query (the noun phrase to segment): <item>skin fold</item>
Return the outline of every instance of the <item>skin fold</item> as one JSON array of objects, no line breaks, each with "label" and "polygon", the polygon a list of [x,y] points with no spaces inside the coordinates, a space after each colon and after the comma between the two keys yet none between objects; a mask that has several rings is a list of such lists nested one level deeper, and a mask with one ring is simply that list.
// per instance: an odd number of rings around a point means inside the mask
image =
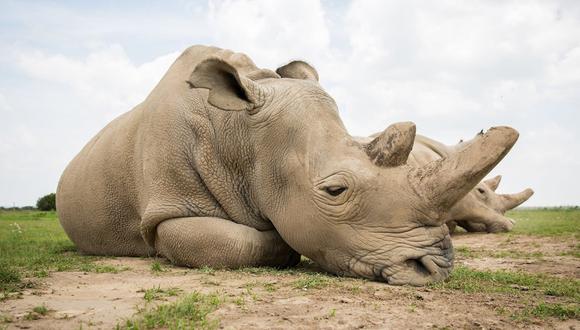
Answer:
[{"label": "skin fold", "polygon": [[[499,175],[481,182],[464,197],[452,207],[448,214],[448,219],[446,223],[451,233],[459,226],[470,232],[486,232],[490,233],[510,231],[515,223],[513,219],[507,218],[504,213],[520,205],[530,198],[534,193],[532,189],[528,188],[518,193],[512,194],[497,194],[496,190],[501,180]],[[408,159],[408,163],[414,166],[422,166],[436,160],[446,157],[463,149],[466,145],[462,142],[453,146],[448,146],[424,136],[417,135],[412,150]],[[369,137],[362,137],[357,139],[362,143],[369,143],[376,134]]]},{"label": "skin fold", "polygon": [[303,254],[329,271],[343,276],[357,276],[398,284],[420,285],[445,279],[452,269],[453,251],[445,222],[452,207],[471,190],[506,155],[517,139],[518,133],[510,127],[495,127],[469,141],[461,151],[422,166],[412,166],[406,161],[415,139],[415,124],[395,123],[368,143],[360,143],[349,135],[339,117],[336,104],[318,83],[316,70],[305,62],[294,61],[274,71],[257,68],[247,56],[213,47],[193,46],[184,51],[145,100],[107,125],[81,150],[64,171],[57,190],[57,209],[62,226],[81,252],[99,255],[132,256],[161,255],[178,265],[193,267],[293,266]]}]

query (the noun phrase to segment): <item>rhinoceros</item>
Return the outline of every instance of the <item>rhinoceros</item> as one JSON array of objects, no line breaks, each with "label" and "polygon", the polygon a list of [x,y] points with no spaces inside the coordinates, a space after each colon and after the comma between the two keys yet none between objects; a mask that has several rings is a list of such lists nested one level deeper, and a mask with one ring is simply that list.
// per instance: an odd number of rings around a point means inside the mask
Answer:
[{"label": "rhinoceros", "polygon": [[[499,194],[495,192],[501,180],[499,175],[481,182],[449,210],[447,225],[452,233],[457,225],[470,232],[506,232],[511,230],[515,222],[503,214],[508,211],[518,206],[530,198],[535,193],[530,187],[516,194]],[[413,148],[408,159],[408,163],[415,166],[421,166],[450,155],[459,151],[467,146],[466,142],[461,142],[457,145],[449,146],[425,136],[417,135],[414,142]],[[368,137],[357,137],[358,142],[367,143],[379,134],[375,134]]]},{"label": "rhinoceros", "polygon": [[245,55],[213,47],[193,46],[183,52],[143,102],[111,122],[92,139],[69,164],[62,175],[57,190],[57,208],[61,225],[80,251],[88,254],[123,256],[164,256],[176,265],[194,267],[293,266],[303,254],[331,273],[379,280],[394,284],[420,285],[446,278],[452,269],[453,251],[448,230],[444,222],[451,207],[474,187],[508,152],[518,137],[517,131],[508,127],[496,127],[477,137],[462,151],[450,157],[418,167],[405,164],[415,137],[415,124],[395,123],[369,143],[361,145],[348,134],[338,114],[336,103],[316,81],[317,71],[305,62],[294,61],[275,71],[259,68]]}]

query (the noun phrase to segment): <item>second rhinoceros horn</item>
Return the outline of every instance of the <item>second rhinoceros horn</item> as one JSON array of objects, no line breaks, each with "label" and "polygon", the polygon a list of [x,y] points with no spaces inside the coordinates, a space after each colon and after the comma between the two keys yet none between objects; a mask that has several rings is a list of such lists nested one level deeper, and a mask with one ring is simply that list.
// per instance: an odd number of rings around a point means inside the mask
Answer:
[{"label": "second rhinoceros horn", "polygon": [[[517,140],[519,135],[517,131],[508,127],[494,127],[483,134],[479,134],[467,144],[465,148],[455,153],[427,164],[410,172],[410,181],[414,183],[414,188],[417,193],[427,205],[422,208],[443,214],[460,199],[464,196],[506,155]],[[443,218],[438,218],[443,222]]]},{"label": "second rhinoceros horn", "polygon": [[529,188],[525,189],[525,190],[515,194],[501,194],[500,196],[503,202],[503,206],[506,211],[514,208],[518,206],[530,198],[534,193],[535,192],[531,189]]},{"label": "second rhinoceros horn", "polygon": [[[512,194],[498,194],[500,201],[501,206],[499,208],[504,212],[512,209],[518,206],[530,198],[534,193],[533,189],[528,188],[518,193]],[[492,191],[496,191],[502,179],[501,175],[498,175],[490,179],[483,181]]]}]

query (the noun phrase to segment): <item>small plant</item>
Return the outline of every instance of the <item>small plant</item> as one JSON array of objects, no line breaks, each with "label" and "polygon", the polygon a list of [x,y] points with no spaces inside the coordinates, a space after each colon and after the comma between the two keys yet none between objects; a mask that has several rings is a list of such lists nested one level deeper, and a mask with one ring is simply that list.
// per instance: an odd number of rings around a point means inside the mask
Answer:
[{"label": "small plant", "polygon": [[37,320],[48,313],[48,309],[45,305],[41,305],[33,308],[32,311],[28,312],[24,317],[24,319],[29,320]]},{"label": "small plant", "polygon": [[0,322],[3,323],[12,323],[13,321],[13,319],[11,315],[2,315],[0,318]]},{"label": "small plant", "polygon": [[336,309],[333,308],[333,310],[332,308],[328,316],[330,318],[332,318],[336,316]]},{"label": "small plant", "polygon": [[208,266],[204,266],[200,268],[197,270],[201,273],[203,273],[209,275],[215,275],[215,269],[212,268]]},{"label": "small plant", "polygon": [[152,309],[146,309],[140,310],[137,316],[133,319],[126,320],[123,324],[118,324],[116,329],[146,329],[167,328],[171,329],[216,328],[219,321],[208,319],[208,314],[217,309],[222,304],[223,299],[216,294],[211,294],[207,295],[197,292],[195,292],[181,300],[168,304],[160,305]]},{"label": "small plant", "polygon": [[161,289],[160,286],[152,288],[145,290],[140,290],[145,293],[144,294],[144,299],[148,302],[150,302],[154,300],[162,299],[165,297],[173,296],[177,296],[181,290],[181,289],[173,287],[172,288],[162,289]]},{"label": "small plant", "polygon": [[274,282],[272,283],[265,283],[264,285],[264,289],[268,292],[274,292],[278,289],[277,288],[275,285],[276,283]]},{"label": "small plant", "polygon": [[237,305],[238,306],[243,308],[245,305],[245,301],[244,297],[240,296],[233,300],[233,303]]},{"label": "small plant", "polygon": [[159,261],[155,260],[151,265],[151,271],[156,272],[154,273],[165,272],[166,270],[161,264]]},{"label": "small plant", "polygon": [[33,312],[37,313],[44,316],[45,315],[48,313],[48,309],[45,305],[41,305],[33,308]]}]

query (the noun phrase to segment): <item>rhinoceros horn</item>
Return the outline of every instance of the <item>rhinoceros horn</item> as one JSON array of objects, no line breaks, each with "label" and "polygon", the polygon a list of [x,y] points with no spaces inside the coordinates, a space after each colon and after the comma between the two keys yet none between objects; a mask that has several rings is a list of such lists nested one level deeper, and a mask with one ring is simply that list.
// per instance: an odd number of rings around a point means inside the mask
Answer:
[{"label": "rhinoceros horn", "polygon": [[373,139],[372,141],[365,145],[365,151],[376,165],[383,167],[395,167],[405,164],[412,149],[416,132],[415,124],[411,122],[399,122],[391,125],[380,134]]},{"label": "rhinoceros horn", "polygon": [[517,140],[519,135],[517,131],[508,127],[493,127],[483,134],[479,134],[465,145],[466,147],[450,155],[427,164],[410,172],[410,180],[414,186],[415,191],[426,204],[421,208],[440,213],[439,222],[445,222],[444,214],[460,199],[464,196],[493,169],[496,164],[506,155]]},{"label": "rhinoceros horn", "polygon": [[487,185],[492,191],[496,191],[501,181],[502,177],[501,175],[498,175],[490,179],[483,181],[483,183]]},{"label": "rhinoceros horn", "polygon": [[268,78],[280,78],[277,74],[272,71],[263,69],[258,72],[251,72],[246,75],[241,74],[234,66],[220,58],[209,58],[196,66],[189,79],[188,82],[192,87],[209,89],[208,101],[210,104],[223,110],[234,111],[246,110],[252,113],[256,113],[266,102],[269,92],[260,84],[253,80]]},{"label": "rhinoceros horn", "polygon": [[529,188],[525,189],[525,190],[515,194],[504,194],[500,195],[503,201],[504,210],[506,211],[514,208],[518,206],[530,198],[534,193],[535,192],[531,189]]}]

